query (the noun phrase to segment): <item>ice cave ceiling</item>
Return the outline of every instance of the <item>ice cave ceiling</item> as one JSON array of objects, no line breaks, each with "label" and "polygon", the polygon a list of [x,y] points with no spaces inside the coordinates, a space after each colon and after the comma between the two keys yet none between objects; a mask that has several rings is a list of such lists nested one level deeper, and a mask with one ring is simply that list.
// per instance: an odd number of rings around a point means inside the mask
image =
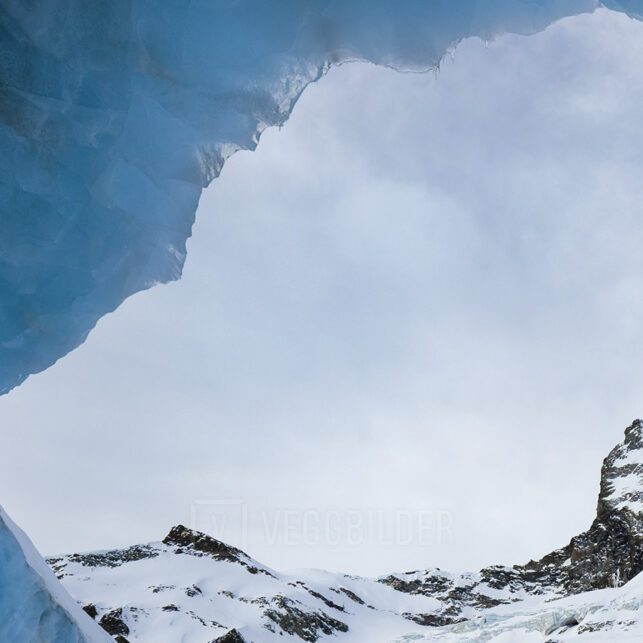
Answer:
[{"label": "ice cave ceiling", "polygon": [[81,344],[99,319],[137,291],[179,278],[186,256],[186,246],[202,189],[218,175],[227,156],[240,149],[254,149],[263,128],[284,123],[302,91],[334,65],[351,60],[364,60],[402,70],[425,70],[437,66],[442,57],[464,37],[491,39],[505,33],[534,34],[560,18],[592,11],[603,5],[638,19],[643,13],[643,0],[600,2],[588,0],[246,0],[3,0],[0,9],[0,149],[0,393],[5,393]]}]

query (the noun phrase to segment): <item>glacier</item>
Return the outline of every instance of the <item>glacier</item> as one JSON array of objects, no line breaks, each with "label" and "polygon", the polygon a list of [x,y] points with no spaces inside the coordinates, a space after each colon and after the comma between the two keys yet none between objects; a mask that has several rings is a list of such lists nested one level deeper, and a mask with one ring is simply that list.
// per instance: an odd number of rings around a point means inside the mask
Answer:
[{"label": "glacier", "polygon": [[332,66],[349,61],[365,61],[403,71],[437,69],[443,56],[466,37],[494,38],[504,33],[533,34],[559,19],[606,7],[639,19],[643,14],[643,0],[463,0],[281,0],[110,0],[3,0],[0,7],[0,92],[0,338],[0,394],[5,393],[80,345],[99,319],[138,291],[180,278],[187,245],[202,190],[219,174],[225,161],[234,151],[254,149],[264,128],[283,125],[305,87],[323,76]]},{"label": "glacier", "polygon": [[13,523],[4,510],[0,506],[0,642],[16,643],[108,643],[112,640],[102,629],[98,627],[67,593],[24,533]]}]

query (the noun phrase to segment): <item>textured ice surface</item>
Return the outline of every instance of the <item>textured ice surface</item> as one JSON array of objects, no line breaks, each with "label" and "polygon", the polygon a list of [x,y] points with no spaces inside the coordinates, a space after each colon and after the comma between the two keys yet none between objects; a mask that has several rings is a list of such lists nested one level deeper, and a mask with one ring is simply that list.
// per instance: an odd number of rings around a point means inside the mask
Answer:
[{"label": "textured ice surface", "polygon": [[571,641],[610,643],[618,642],[637,643],[643,640],[643,575],[640,574],[623,587],[592,591],[552,601],[540,598],[493,609],[473,620],[427,632],[414,632],[395,639],[396,643],[426,642],[461,643],[487,643],[541,643]]},{"label": "textured ice surface", "polygon": [[[180,277],[200,192],[219,173],[226,158],[237,149],[253,149],[263,128],[284,123],[303,89],[336,63],[359,59],[404,70],[422,70],[436,66],[444,54],[462,38],[476,36],[488,39],[505,32],[533,33],[562,17],[596,9],[599,0],[279,0],[32,0],[4,0],[0,9],[0,150],[0,393],[7,391],[82,343],[97,320],[135,292]],[[643,13],[641,0],[606,3],[635,17]]]},{"label": "textured ice surface", "polygon": [[0,643],[108,643],[112,640],[84,613],[63,588],[23,532],[16,527],[0,506]]}]

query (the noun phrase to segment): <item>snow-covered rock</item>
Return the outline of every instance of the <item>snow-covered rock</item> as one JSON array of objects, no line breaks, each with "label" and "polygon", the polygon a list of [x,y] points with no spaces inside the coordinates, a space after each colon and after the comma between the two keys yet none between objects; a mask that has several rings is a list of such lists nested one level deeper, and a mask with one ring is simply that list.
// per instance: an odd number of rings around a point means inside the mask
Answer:
[{"label": "snow-covered rock", "polygon": [[571,539],[567,545],[550,553],[538,560],[511,567],[492,566],[473,574],[446,574],[438,570],[425,570],[387,576],[383,581],[400,591],[437,597],[446,605],[451,623],[470,618],[473,611],[518,601],[532,595],[543,595],[549,598],[623,585],[643,571],[643,455],[643,421],[636,419],[625,431],[625,440],[613,449],[603,462],[596,517],[588,530]]},{"label": "snow-covered rock", "polygon": [[109,643],[110,639],[80,608],[64,589],[26,535],[13,523],[4,510],[0,506],[0,643]]},{"label": "snow-covered rock", "polygon": [[640,421],[635,421],[626,431],[624,441],[613,449],[604,462],[601,483],[601,493],[598,510],[599,515],[606,515],[615,511],[627,511],[633,515],[640,515],[643,511],[643,433]]},{"label": "snow-covered rock", "polygon": [[356,637],[375,628],[394,636],[405,632],[411,624],[403,614],[430,612],[440,608],[439,602],[429,597],[404,595],[372,579],[313,571],[294,576],[268,568],[240,551],[204,534],[177,525],[163,541],[117,550],[65,556],[48,560],[62,582],[92,616],[113,635],[132,642],[151,643],[208,643],[212,641],[283,641],[282,635],[292,635],[297,640],[312,642],[327,636],[338,635]]},{"label": "snow-covered rock", "polygon": [[450,573],[432,569],[388,575],[377,580],[311,570],[290,576],[264,566],[241,551],[206,535],[180,526],[174,527],[163,541],[117,550],[62,556],[48,561],[66,588],[104,628],[122,643],[212,643],[259,643],[281,640],[288,634],[296,640],[313,641],[333,636],[345,641],[491,641],[520,643],[585,639],[589,641],[643,641],[643,568],[641,535],[643,480],[639,476],[643,459],[643,422],[636,420],[625,431],[625,440],[611,451],[602,466],[597,515],[589,529],[543,559],[512,567],[492,566],[475,573]]},{"label": "snow-covered rock", "polygon": [[409,643],[413,641],[424,641],[438,643],[487,643],[561,643],[568,641],[611,643],[640,643],[643,639],[643,574],[640,574],[624,586],[591,591],[551,600],[541,597],[534,597],[513,605],[500,607],[489,610],[471,619],[451,626],[407,633],[395,639],[396,643]]}]

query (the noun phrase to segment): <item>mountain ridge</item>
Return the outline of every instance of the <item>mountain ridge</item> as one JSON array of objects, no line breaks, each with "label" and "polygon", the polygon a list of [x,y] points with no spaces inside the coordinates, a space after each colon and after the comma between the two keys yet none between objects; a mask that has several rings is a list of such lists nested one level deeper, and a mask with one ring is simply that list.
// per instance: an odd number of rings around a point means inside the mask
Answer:
[{"label": "mountain ridge", "polygon": [[[589,635],[609,627],[590,628],[582,622],[602,607],[587,598],[624,587],[643,570],[643,421],[636,419],[626,428],[624,440],[613,448],[602,463],[596,516],[588,529],[571,539],[568,544],[524,565],[486,567],[475,573],[448,573],[435,568],[392,574],[373,579],[310,570],[293,576],[270,569],[236,548],[179,524],[161,541],[123,549],[63,556],[47,560],[61,581],[92,617],[120,643],[178,641],[189,643],[263,643],[288,635],[310,643],[329,636],[371,641],[404,640],[405,633],[420,626],[420,640],[442,640],[441,636],[465,636],[462,632],[473,632],[494,614],[537,602],[542,608],[528,623],[549,622],[545,629]],[[558,623],[548,604],[579,596],[594,607],[574,612]],[[363,638],[368,630],[374,638]]]}]

